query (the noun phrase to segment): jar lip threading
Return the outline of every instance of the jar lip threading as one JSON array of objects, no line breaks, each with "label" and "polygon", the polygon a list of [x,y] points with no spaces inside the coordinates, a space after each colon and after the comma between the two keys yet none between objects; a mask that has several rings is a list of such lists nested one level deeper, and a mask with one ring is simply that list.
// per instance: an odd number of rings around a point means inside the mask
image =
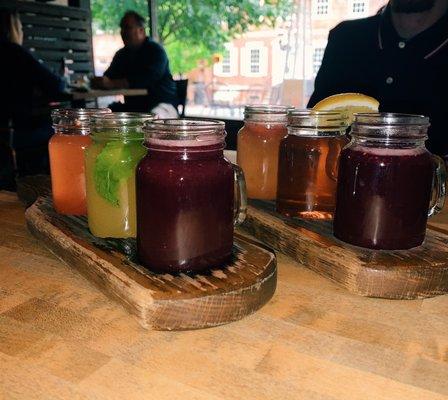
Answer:
[{"label": "jar lip threading", "polygon": [[147,121],[156,119],[157,117],[155,114],[151,113],[125,112],[118,112],[114,113],[93,116],[91,122],[92,128],[111,128],[141,126]]},{"label": "jar lip threading", "polygon": [[244,108],[244,122],[262,123],[285,124],[287,123],[287,114],[289,110],[293,109],[293,106],[279,105],[246,105]]},{"label": "jar lip threading", "polygon": [[403,125],[430,126],[429,117],[423,115],[402,113],[354,113],[354,123],[360,125],[394,125],[398,126]]},{"label": "jar lip threading", "polygon": [[105,115],[113,113],[109,108],[62,108],[60,109],[56,109],[51,112],[54,130],[60,133],[75,135],[86,135],[90,133],[90,130],[92,119],[95,115]]},{"label": "jar lip threading", "polygon": [[338,111],[323,111],[294,109],[288,112],[288,130],[295,130],[293,129],[304,130],[335,131],[344,132],[348,127],[348,118],[342,113]]},{"label": "jar lip threading", "polygon": [[225,124],[223,121],[215,120],[191,119],[159,119],[161,120],[148,121],[143,127],[146,143],[156,145],[181,147],[182,146],[193,147],[211,145],[215,143],[224,143],[226,134],[225,129]]},{"label": "jar lip threading", "polygon": [[423,140],[427,139],[427,130],[430,125],[429,118],[425,116],[421,115],[398,113],[355,113],[351,133],[354,137],[365,138],[374,141],[394,141],[417,140]]}]

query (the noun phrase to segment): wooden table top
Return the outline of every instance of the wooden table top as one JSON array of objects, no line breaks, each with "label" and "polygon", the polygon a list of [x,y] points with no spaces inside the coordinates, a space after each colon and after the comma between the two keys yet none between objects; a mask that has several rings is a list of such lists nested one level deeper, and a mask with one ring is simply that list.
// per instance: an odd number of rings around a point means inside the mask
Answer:
[{"label": "wooden table top", "polygon": [[148,94],[147,89],[124,89],[104,90],[100,90],[94,89],[85,92],[75,91],[71,91],[70,94],[73,100],[84,100],[95,99],[101,97],[115,96],[119,95],[128,96],[143,96]]},{"label": "wooden table top", "polygon": [[[367,400],[397,399],[416,400],[448,399],[448,295],[424,300],[396,301],[358,297],[280,255],[278,259],[279,279],[277,291],[270,303],[255,314],[241,321],[216,328],[195,331],[173,332],[145,331],[119,306],[109,300],[87,281],[53,256],[28,233],[25,224],[23,207],[14,194],[0,192],[0,399],[167,399],[198,400],[257,399]],[[448,218],[446,214],[437,220],[447,227]]]}]

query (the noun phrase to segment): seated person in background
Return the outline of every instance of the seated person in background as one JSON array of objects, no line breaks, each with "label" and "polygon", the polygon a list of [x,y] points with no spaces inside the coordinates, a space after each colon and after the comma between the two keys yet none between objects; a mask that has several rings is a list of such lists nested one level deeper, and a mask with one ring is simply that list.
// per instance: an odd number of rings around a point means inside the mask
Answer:
[{"label": "seated person in background", "polygon": [[390,0],[389,4],[377,15],[368,18],[343,22],[330,31],[329,37],[323,60],[315,81],[315,90],[307,107],[312,107],[320,100],[330,95],[345,92],[357,92],[372,96],[380,102],[380,111],[422,114],[430,117],[431,125],[426,145],[431,152],[446,158],[448,154],[448,134],[446,113],[448,108],[448,0]]},{"label": "seated person in background", "polygon": [[162,118],[177,118],[177,104],[178,106],[176,87],[169,68],[169,62],[165,51],[162,46],[147,37],[145,31],[145,19],[134,11],[127,11],[120,22],[121,34],[124,45],[115,55],[110,66],[105,72],[103,77],[97,77],[92,80],[92,87],[107,89],[134,88],[144,88],[148,90],[148,96],[126,96],[124,105],[120,103],[111,105],[112,111],[123,111],[154,112]]},{"label": "seated person in background", "polygon": [[[23,40],[23,34],[21,21],[17,12],[0,8],[0,86],[1,90],[0,103],[0,122],[2,154],[7,152],[6,145],[10,149],[7,139],[8,126],[12,128],[12,146],[15,151],[18,173],[22,175],[37,173],[48,172],[48,141],[52,133],[49,105],[49,99],[59,97],[63,92],[65,82],[33,57],[31,53],[22,46]],[[1,156],[0,161],[0,186],[7,187],[14,179],[14,173],[11,163],[12,157]],[[36,104],[35,91],[40,91],[40,104]]]}]

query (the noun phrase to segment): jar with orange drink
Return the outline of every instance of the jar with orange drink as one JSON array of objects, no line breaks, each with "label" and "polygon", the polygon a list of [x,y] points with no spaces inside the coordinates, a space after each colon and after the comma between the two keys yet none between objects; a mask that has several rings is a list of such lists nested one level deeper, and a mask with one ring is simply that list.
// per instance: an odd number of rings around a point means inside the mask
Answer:
[{"label": "jar with orange drink", "polygon": [[237,163],[243,169],[246,181],[248,198],[268,200],[272,200],[276,199],[277,185],[278,157],[280,141],[287,135],[287,112],[290,107],[284,106],[263,105],[245,106],[243,129],[238,132],[237,143]]},{"label": "jar with orange drink", "polygon": [[58,213],[70,215],[87,215],[84,158],[84,150],[91,144],[90,133],[90,119],[93,115],[111,113],[109,108],[93,109],[57,109],[52,112],[53,127],[55,132],[49,142],[49,152],[52,187],[53,202],[55,208]]}]

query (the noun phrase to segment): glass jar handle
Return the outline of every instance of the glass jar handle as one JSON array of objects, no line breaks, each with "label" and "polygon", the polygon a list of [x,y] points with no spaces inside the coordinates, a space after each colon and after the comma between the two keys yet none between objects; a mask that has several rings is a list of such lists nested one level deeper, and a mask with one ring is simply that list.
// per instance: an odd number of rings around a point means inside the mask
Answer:
[{"label": "glass jar handle", "polygon": [[[443,208],[445,202],[446,188],[446,168],[443,159],[436,155],[432,155],[436,165],[433,181],[433,197],[428,213],[428,217],[438,214]],[[435,190],[435,197],[434,195]]]},{"label": "glass jar handle", "polygon": [[235,192],[234,201],[234,226],[241,224],[245,220],[246,216],[247,202],[246,185],[243,171],[238,165],[232,164],[233,169],[234,173],[234,194]]}]

